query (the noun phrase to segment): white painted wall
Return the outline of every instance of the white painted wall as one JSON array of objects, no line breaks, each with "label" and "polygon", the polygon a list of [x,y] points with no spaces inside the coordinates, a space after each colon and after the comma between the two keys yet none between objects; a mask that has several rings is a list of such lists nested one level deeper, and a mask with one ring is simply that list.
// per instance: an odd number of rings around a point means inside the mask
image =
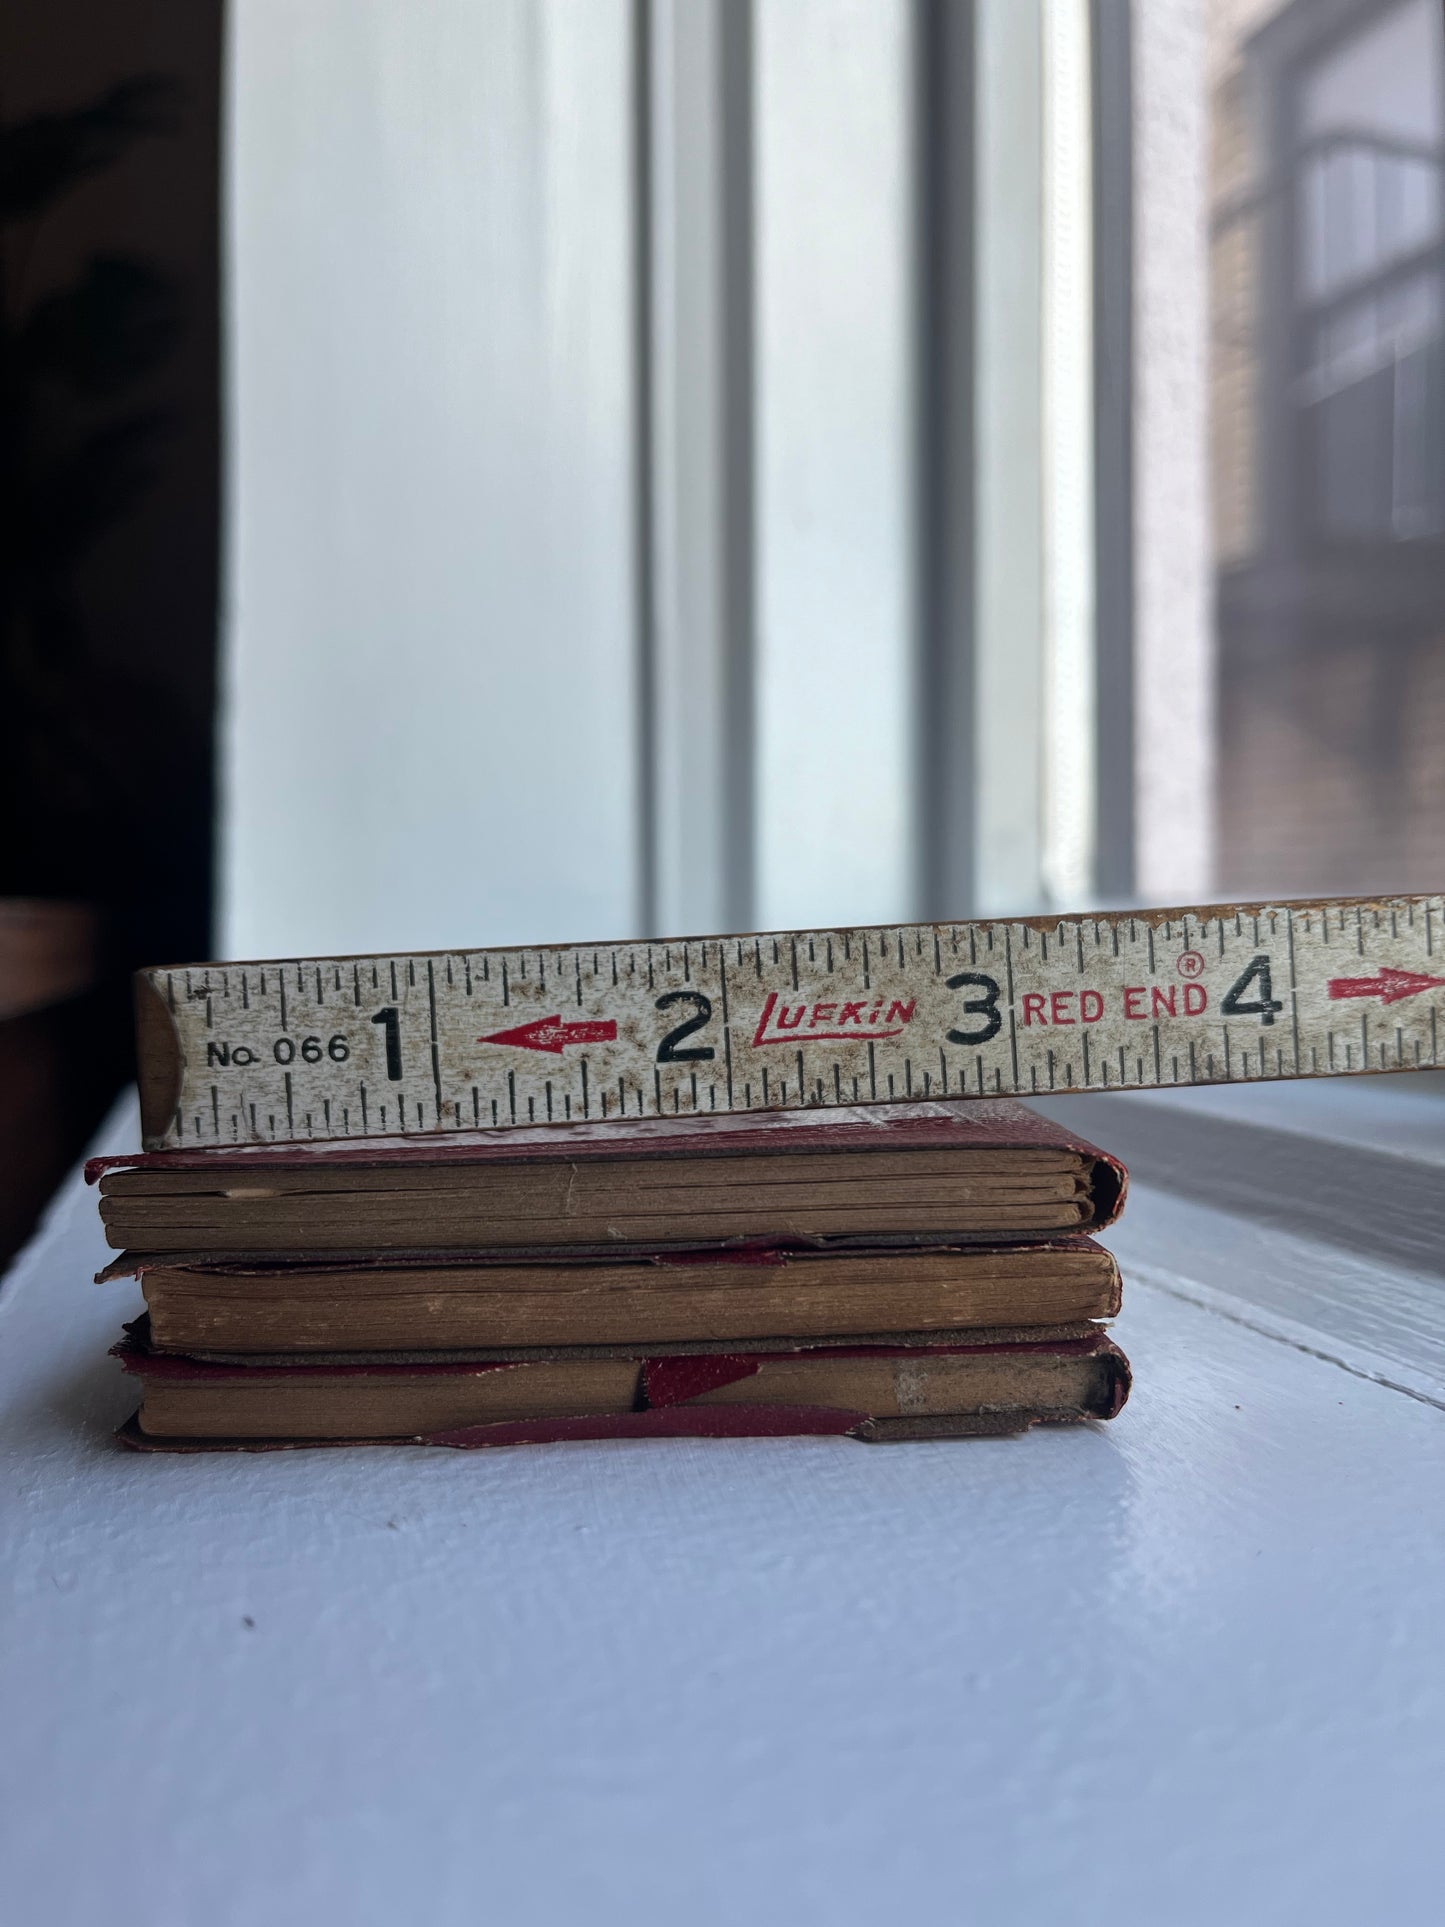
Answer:
[{"label": "white painted wall", "polygon": [[910,13],[903,0],[793,0],[756,9],[757,222],[758,916],[763,927],[902,918],[913,908],[911,437]]},{"label": "white painted wall", "polygon": [[636,872],[631,374],[632,306],[629,8],[620,0],[239,0],[230,10],[228,480],[222,950],[248,956],[623,934],[634,925]]},{"label": "white painted wall", "polygon": [[[229,460],[222,951],[251,956],[615,936],[639,927],[644,836],[651,834],[656,917],[676,929],[718,926],[730,837],[729,613],[721,593],[724,334],[720,332],[718,12],[676,0],[653,9],[651,489],[655,822],[643,823],[639,558],[634,8],[617,0],[238,0],[230,15]],[[914,425],[913,13],[905,0],[792,0],[756,7],[753,40],[755,710],[753,909],[726,919],[772,926],[902,919],[916,908]],[[980,910],[1022,909],[1086,892],[1090,862],[1088,419],[1087,143],[1083,0],[981,5],[977,835]],[[1141,742],[1171,825],[1197,777],[1206,690],[1201,382],[1173,409],[1178,372],[1198,373],[1203,288],[1171,307],[1167,190],[1149,187],[1142,340],[1155,356],[1141,383]],[[1142,112],[1169,181],[1199,158],[1163,107]],[[1149,96],[1167,103],[1172,76],[1142,27]]]},{"label": "white painted wall", "polygon": [[1088,0],[980,0],[976,9],[978,96],[975,217],[976,327],[975,872],[980,913],[1025,913],[1083,904],[1092,890],[1095,852],[1092,234]]},{"label": "white painted wall", "polygon": [[1134,60],[1135,650],[1136,888],[1142,901],[1186,903],[1208,897],[1214,875],[1215,691],[1208,457],[1208,138],[1207,46],[1204,0],[1137,0],[1133,10]]}]

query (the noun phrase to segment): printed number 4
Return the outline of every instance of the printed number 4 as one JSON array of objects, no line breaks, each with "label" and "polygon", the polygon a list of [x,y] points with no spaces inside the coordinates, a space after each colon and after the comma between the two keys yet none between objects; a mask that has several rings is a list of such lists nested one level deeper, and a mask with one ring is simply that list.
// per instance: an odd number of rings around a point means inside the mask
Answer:
[{"label": "printed number 4", "polygon": [[[1270,959],[1266,954],[1255,956],[1224,997],[1221,1008],[1226,1016],[1259,1015],[1262,1025],[1273,1025],[1275,1013],[1284,1009],[1284,1004],[1273,997]],[[1253,983],[1258,983],[1259,996],[1244,1002],[1243,995]]]}]

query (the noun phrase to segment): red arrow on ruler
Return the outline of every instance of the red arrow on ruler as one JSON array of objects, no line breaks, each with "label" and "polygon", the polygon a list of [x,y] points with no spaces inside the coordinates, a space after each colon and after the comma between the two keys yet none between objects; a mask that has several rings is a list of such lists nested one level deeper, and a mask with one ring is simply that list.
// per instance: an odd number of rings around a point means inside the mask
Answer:
[{"label": "red arrow on ruler", "polygon": [[480,1037],[477,1041],[507,1045],[560,1055],[566,1045],[575,1044],[610,1042],[617,1038],[616,1020],[563,1022],[557,1014]]},{"label": "red arrow on ruler", "polygon": [[1333,1000],[1356,998],[1378,998],[1384,1006],[1405,1000],[1429,989],[1445,986],[1445,978],[1382,966],[1375,977],[1331,979],[1328,983],[1328,995]]}]

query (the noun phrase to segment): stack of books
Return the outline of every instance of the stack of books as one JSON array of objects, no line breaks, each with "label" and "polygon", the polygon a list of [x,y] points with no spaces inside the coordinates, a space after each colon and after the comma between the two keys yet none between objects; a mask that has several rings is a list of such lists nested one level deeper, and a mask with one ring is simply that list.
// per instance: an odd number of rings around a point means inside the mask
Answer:
[{"label": "stack of books", "polygon": [[1034,1423],[1112,1418],[1128,1395],[1128,1363],[1101,1327],[1120,1304],[1117,1265],[1088,1235],[1117,1216],[1126,1183],[1119,1163],[1017,1104],[996,1100],[530,1128],[426,1140],[229,1148],[102,1159],[93,1164],[108,1241],[124,1253],[101,1276],[138,1275],[147,1307],[116,1353],[140,1383],[142,1406],[121,1435],[137,1448],[195,1450],[400,1441],[471,1446],[642,1436],[835,1434],[870,1440],[1016,1432]]}]

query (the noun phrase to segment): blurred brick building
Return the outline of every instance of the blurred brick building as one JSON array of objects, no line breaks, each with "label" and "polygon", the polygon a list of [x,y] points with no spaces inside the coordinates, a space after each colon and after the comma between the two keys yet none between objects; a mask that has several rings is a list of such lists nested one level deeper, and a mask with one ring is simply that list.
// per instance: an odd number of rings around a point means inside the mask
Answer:
[{"label": "blurred brick building", "polygon": [[1445,208],[1445,32],[1439,0],[1213,0],[1210,11],[1212,129],[1211,230],[1211,416],[1219,675],[1220,883],[1230,892],[1434,890],[1445,875]]}]

